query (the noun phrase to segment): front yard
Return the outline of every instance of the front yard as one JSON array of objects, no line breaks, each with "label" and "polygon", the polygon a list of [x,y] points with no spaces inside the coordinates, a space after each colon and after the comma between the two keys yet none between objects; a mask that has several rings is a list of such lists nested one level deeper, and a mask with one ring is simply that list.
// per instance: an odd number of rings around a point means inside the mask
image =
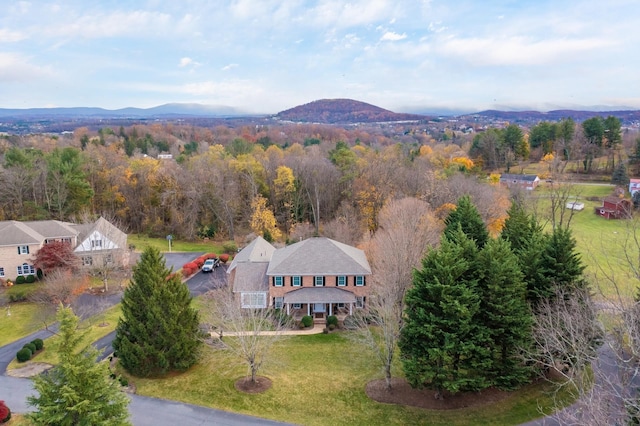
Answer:
[{"label": "front yard", "polygon": [[[207,347],[201,361],[184,374],[172,374],[162,379],[146,379],[130,378],[136,385],[138,394],[181,401],[214,408],[299,424],[312,425],[339,424],[368,425],[418,424],[441,425],[487,424],[506,425],[519,424],[540,416],[539,407],[549,407],[552,401],[548,396],[549,386],[541,384],[526,387],[499,403],[471,409],[437,411],[374,402],[365,393],[365,385],[371,380],[381,377],[374,365],[371,355],[345,337],[345,333],[293,336],[281,342],[275,352],[272,363],[261,373],[273,381],[272,388],[261,394],[245,394],[234,389],[235,380],[247,374],[246,368],[224,351]],[[401,375],[397,368],[393,375]]]}]

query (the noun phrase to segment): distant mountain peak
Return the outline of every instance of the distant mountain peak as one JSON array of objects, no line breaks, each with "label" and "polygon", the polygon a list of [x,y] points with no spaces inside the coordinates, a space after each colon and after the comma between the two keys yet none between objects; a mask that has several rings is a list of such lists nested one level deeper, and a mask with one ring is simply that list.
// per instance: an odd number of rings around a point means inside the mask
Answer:
[{"label": "distant mountain peak", "polygon": [[329,124],[359,123],[402,121],[423,120],[428,117],[415,114],[396,113],[367,103],[350,99],[321,99],[280,112],[275,116],[280,120],[286,121]]}]

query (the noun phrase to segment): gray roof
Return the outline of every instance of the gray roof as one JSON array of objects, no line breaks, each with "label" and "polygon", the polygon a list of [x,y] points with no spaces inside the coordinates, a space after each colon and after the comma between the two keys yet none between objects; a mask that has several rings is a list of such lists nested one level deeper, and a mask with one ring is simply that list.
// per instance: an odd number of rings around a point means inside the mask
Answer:
[{"label": "gray roof", "polygon": [[73,224],[62,222],[55,220],[47,220],[45,221],[36,221],[24,222],[24,224],[40,234],[41,235],[46,238],[70,238],[74,237],[79,233],[73,229]]},{"label": "gray roof", "polygon": [[25,223],[16,221],[2,221],[0,224],[0,246],[11,246],[35,244],[41,244],[45,238],[40,234],[26,225]]},{"label": "gray roof", "polygon": [[307,288],[302,288],[289,292],[284,295],[284,303],[356,303],[356,298],[354,294],[345,290],[332,287],[309,287]]},{"label": "gray roof", "polygon": [[227,271],[228,274],[235,269],[239,263],[254,262],[269,262],[276,249],[262,237],[259,236],[239,252],[234,258]]},{"label": "gray roof", "polygon": [[243,262],[236,265],[233,283],[233,292],[260,291],[269,291],[268,277],[265,274],[269,263],[263,262]]},{"label": "gray roof", "polygon": [[354,247],[323,237],[314,237],[277,250],[273,253],[267,272],[268,276],[279,275],[370,275],[371,271],[369,264],[363,251]]},{"label": "gray roof", "polygon": [[500,180],[510,180],[521,181],[534,182],[538,177],[537,175],[519,174],[503,174],[500,176]]}]

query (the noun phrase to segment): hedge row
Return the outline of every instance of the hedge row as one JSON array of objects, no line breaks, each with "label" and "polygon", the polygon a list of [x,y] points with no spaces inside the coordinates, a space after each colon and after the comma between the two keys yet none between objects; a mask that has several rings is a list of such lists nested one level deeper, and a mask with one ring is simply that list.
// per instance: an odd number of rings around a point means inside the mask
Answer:
[{"label": "hedge row", "polygon": [[[208,253],[198,257],[194,260],[183,265],[182,269],[182,273],[184,277],[188,277],[195,273],[200,269],[201,269],[207,259],[214,259],[218,258],[218,255],[214,253]],[[229,260],[229,256],[225,254],[220,255],[220,260],[224,263]],[[222,260],[224,256],[226,260]]]},{"label": "hedge row", "polygon": [[36,352],[41,350],[44,346],[43,340],[38,338],[33,340],[25,345],[16,353],[16,357],[19,362],[25,362],[31,359]]},{"label": "hedge row", "polygon": [[19,275],[21,276],[17,276],[15,280],[15,284],[34,283],[36,279],[37,278],[33,275],[29,275],[25,276],[23,275]]}]

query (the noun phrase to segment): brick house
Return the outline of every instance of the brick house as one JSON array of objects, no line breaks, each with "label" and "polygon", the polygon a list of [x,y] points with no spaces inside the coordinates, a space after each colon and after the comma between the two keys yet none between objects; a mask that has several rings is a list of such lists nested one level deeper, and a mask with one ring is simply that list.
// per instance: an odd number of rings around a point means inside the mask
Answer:
[{"label": "brick house", "polygon": [[124,266],[129,260],[126,252],[127,244],[127,235],[101,217],[94,223],[80,225],[53,220],[20,222],[21,221],[0,221],[0,278],[14,280],[19,276],[35,275],[37,271],[33,264],[33,259],[42,246],[48,243],[55,241],[67,242],[74,247],[74,252],[81,258],[83,266],[88,267],[92,266],[94,261],[120,263]]},{"label": "brick house", "polygon": [[640,190],[640,179],[630,179],[629,188],[629,193],[631,194],[632,198],[636,192]]},{"label": "brick house", "polygon": [[328,315],[342,316],[353,313],[355,309],[365,308],[368,294],[367,277],[371,275],[371,270],[363,250],[323,237],[315,237],[278,249],[259,237],[238,254],[228,269],[230,283],[242,307],[282,308],[288,314],[298,318],[304,315],[312,315],[316,321],[324,321]]},{"label": "brick house", "polygon": [[595,213],[600,216],[610,219],[627,219],[631,217],[632,208],[632,204],[630,200],[613,196],[604,198],[602,206],[595,207]]}]

